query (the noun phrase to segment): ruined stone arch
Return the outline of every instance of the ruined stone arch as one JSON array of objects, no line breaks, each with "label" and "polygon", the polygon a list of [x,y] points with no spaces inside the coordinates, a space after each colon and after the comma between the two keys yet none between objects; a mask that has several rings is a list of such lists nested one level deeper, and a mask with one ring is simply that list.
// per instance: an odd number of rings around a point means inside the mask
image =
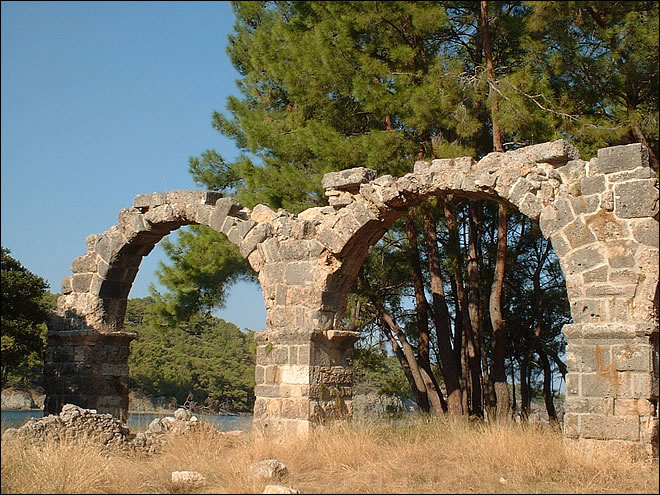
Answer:
[{"label": "ruined stone arch", "polygon": [[[413,172],[402,177],[380,176],[370,169],[358,168],[327,174],[322,180],[330,206],[311,208],[296,215],[259,205],[251,211],[216,193],[187,191],[138,196],[132,209],[120,212],[119,226],[88,239],[89,253],[73,262],[74,275],[64,281],[58,312],[49,329],[50,358],[46,370],[49,413],[70,399],[91,400],[97,408],[124,414],[127,407],[126,366],[128,339],[121,331],[125,302],[140,259],[169,231],[189,223],[203,224],[227,234],[258,273],[267,313],[267,331],[258,333],[254,426],[271,430],[303,432],[323,420],[351,414],[352,376],[349,360],[358,333],[341,327],[346,297],[371,245],[375,244],[397,218],[432,195],[454,194],[503,202],[539,223],[543,235],[550,240],[565,275],[573,322],[565,327],[568,365],[565,433],[569,438],[639,446],[657,446],[657,322],[653,303],[658,282],[658,179],[648,166],[648,150],[638,144],[601,149],[591,161],[580,160],[576,149],[562,139],[503,153],[492,153],[480,160],[461,158],[416,162]],[[85,363],[106,344],[89,344],[108,340],[107,348],[120,348],[116,362],[111,362],[112,351],[105,353],[95,373],[111,383],[94,396],[93,385],[78,377],[83,366],[66,367],[71,361]]]}]

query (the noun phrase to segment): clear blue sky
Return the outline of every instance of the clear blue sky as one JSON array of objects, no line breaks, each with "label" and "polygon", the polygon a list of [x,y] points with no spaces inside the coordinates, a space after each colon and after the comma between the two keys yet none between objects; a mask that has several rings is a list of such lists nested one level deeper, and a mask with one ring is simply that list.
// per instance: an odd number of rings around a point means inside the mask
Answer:
[{"label": "clear blue sky", "polygon": [[[45,279],[54,293],[60,292],[62,278],[71,274],[71,261],[86,252],[85,238],[117,224],[119,210],[131,206],[137,194],[182,189],[200,189],[188,172],[188,158],[212,147],[229,160],[238,154],[232,142],[217,133],[210,125],[213,110],[224,111],[228,94],[239,94],[234,81],[239,77],[226,54],[227,35],[233,30],[234,18],[230,2],[1,2],[1,244],[29,270]],[[264,329],[265,311],[260,286],[253,284],[237,284],[231,291],[226,309],[218,314],[242,328]],[[166,260],[159,246],[144,259],[129,297],[146,297],[149,283],[157,282],[154,274],[159,261]]]}]

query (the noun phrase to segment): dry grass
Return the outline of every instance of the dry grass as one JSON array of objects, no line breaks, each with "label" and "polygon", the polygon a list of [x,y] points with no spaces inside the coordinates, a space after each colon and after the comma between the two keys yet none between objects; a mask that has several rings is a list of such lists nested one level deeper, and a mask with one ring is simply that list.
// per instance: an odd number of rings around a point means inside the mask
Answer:
[{"label": "dry grass", "polygon": [[597,451],[587,455],[565,445],[561,434],[546,429],[506,425],[488,426],[444,419],[395,425],[378,423],[367,425],[337,424],[317,430],[305,438],[266,438],[254,432],[245,440],[229,440],[203,434],[192,434],[171,439],[165,451],[156,456],[104,454],[94,445],[71,442],[64,444],[48,443],[35,447],[2,440],[2,493],[183,493],[171,481],[171,471],[192,470],[201,472],[207,479],[206,487],[189,489],[187,493],[261,493],[267,482],[250,480],[248,474],[250,463],[273,457],[287,465],[290,475],[281,483],[297,488],[302,493],[658,493],[658,463]]}]

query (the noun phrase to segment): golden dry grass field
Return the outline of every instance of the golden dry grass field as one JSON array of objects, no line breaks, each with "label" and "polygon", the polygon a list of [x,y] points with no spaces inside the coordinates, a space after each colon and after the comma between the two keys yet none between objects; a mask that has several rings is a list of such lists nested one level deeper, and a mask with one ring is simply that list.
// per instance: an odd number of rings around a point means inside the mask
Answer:
[{"label": "golden dry grass field", "polygon": [[[446,419],[418,420],[413,422],[394,424],[377,423],[365,424],[340,423],[318,429],[306,437],[267,438],[254,432],[241,439],[230,439],[211,433],[194,433],[171,438],[163,452],[156,455],[105,453],[94,444],[72,441],[61,443],[50,442],[34,447],[8,439],[2,441],[2,493],[262,493],[267,482],[249,478],[249,465],[267,458],[277,458],[288,467],[289,474],[281,483],[305,493],[659,493],[658,462],[597,451],[586,454],[564,442],[561,434],[546,428],[515,425],[486,425]],[[183,489],[171,483],[171,472],[186,470],[199,471],[208,481],[204,487]]]}]

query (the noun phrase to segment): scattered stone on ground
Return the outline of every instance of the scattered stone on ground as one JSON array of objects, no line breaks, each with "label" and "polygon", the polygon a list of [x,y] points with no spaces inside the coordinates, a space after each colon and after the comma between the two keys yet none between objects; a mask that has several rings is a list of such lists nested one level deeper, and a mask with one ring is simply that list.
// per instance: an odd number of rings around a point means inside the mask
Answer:
[{"label": "scattered stone on ground", "polygon": [[298,494],[300,493],[297,489],[287,486],[281,485],[267,484],[262,494]]},{"label": "scattered stone on ground", "polygon": [[288,474],[288,470],[286,466],[276,459],[267,459],[251,464],[249,471],[251,478],[270,479],[282,479]]},{"label": "scattered stone on ground", "polygon": [[206,484],[206,478],[200,473],[196,471],[175,471],[171,473],[171,480],[173,484],[180,485],[189,485],[198,487],[202,486]]}]

